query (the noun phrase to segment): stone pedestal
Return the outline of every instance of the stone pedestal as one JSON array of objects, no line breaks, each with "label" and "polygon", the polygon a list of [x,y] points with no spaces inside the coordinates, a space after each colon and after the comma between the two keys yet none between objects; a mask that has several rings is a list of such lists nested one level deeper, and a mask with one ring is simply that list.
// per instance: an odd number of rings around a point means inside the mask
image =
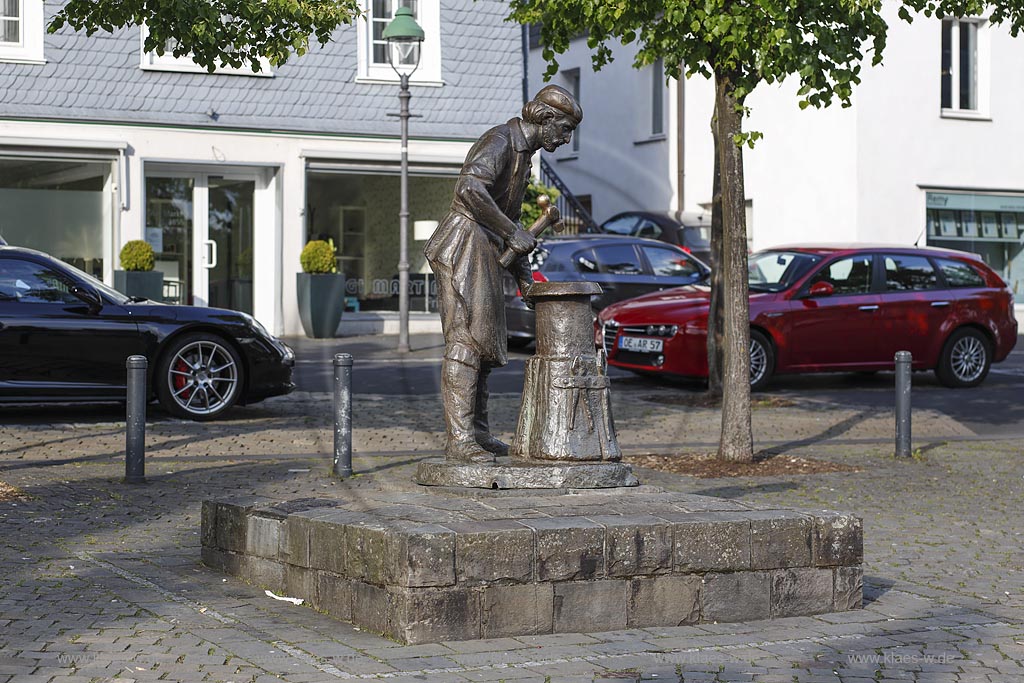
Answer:
[{"label": "stone pedestal", "polygon": [[302,499],[283,503],[264,500],[204,501],[202,512],[202,554],[204,563],[280,594],[304,599],[310,607],[408,644],[535,634],[599,631],[712,622],[743,621],[843,611],[862,605],[862,524],[859,518],[840,512],[775,508],[643,488],[565,492],[488,491],[427,489],[416,492],[375,491],[361,499]]}]

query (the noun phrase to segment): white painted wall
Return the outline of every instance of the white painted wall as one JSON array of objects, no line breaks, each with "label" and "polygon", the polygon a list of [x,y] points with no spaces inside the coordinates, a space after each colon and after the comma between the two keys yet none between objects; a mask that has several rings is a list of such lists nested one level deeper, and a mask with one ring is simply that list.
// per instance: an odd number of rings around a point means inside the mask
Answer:
[{"label": "white painted wall", "polygon": [[[584,119],[579,131],[581,149],[575,155],[568,144],[546,158],[575,194],[592,194],[593,216],[599,223],[621,211],[668,208],[675,193],[670,167],[669,110],[672,95],[667,85],[663,89],[665,135],[651,136],[652,67],[637,71],[632,67],[636,49],[631,46],[617,49],[615,61],[595,73],[592,68],[591,53],[583,39],[574,40],[567,53],[558,57],[561,72],[552,78],[550,83],[567,86],[562,72],[579,68],[581,105],[584,111]],[[538,50],[531,50],[528,71],[531,95],[544,86],[543,76],[546,66]]]},{"label": "white painted wall", "polygon": [[[147,163],[177,163],[205,170],[243,166],[261,170],[261,181],[257,183],[254,262],[255,274],[255,316],[275,334],[302,334],[296,305],[295,274],[300,271],[299,256],[305,240],[305,160],[309,155],[321,159],[359,159],[393,161],[397,165],[400,155],[400,143],[396,140],[331,136],[190,130],[141,126],[4,121],[0,136],[6,139],[32,140],[34,145],[62,151],[62,141],[96,141],[97,147],[126,142],[126,187],[117,188],[127,205],[118,215],[106,260],[114,264],[121,246],[128,240],[143,239],[145,200],[143,166]],[[470,146],[467,142],[410,140],[410,162],[436,162],[461,165]]]},{"label": "white painted wall", "polygon": [[[759,86],[746,101],[752,115],[744,122],[744,130],[761,132],[764,136],[753,148],[744,147],[745,194],[752,203],[748,221],[748,234],[754,249],[801,241],[852,241],[857,239],[857,119],[852,109],[843,109],[837,105],[826,109],[799,110],[796,79],[791,79],[781,84]],[[714,152],[710,124],[714,108],[714,86],[712,80],[695,75],[685,81],[684,152],[684,198],[686,210],[695,210],[710,203],[712,195]]]},{"label": "white painted wall", "polygon": [[[1024,192],[1024,156],[1020,155],[1018,142],[1024,134],[1024,90],[1019,85],[1019,76],[1024,70],[1024,37],[1012,38],[1004,27],[987,28],[989,43],[989,120],[943,118],[940,113],[940,23],[936,20],[919,20],[908,26],[894,17],[890,19],[889,48],[884,66],[868,73],[856,93],[859,145],[857,202],[861,209],[858,231],[861,239],[907,242],[916,240],[925,226],[925,196],[919,185]],[[980,47],[984,67],[985,44]]]}]

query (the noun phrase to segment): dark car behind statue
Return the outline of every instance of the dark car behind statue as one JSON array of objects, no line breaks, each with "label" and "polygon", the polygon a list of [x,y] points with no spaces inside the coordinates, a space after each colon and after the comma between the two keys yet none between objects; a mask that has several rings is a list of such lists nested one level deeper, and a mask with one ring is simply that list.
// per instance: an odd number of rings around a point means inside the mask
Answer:
[{"label": "dark car behind statue", "polygon": [[[593,234],[566,238],[553,238],[542,241],[530,256],[536,281],[594,281],[602,287],[602,294],[594,297],[592,303],[595,311],[621,300],[669,288],[698,283],[706,279],[710,271],[708,266],[677,247],[653,240]],[[506,314],[510,347],[526,346],[534,337],[534,312],[525,305],[513,277],[505,277]]]},{"label": "dark car behind statue", "polygon": [[631,211],[617,214],[606,221],[599,228],[602,233],[654,239],[678,246],[707,264],[711,264],[710,243],[710,216],[702,213],[686,212],[678,215],[673,212],[655,211]]},{"label": "dark car behind statue", "polygon": [[38,251],[0,245],[0,403],[124,401],[126,394],[126,357],[143,354],[149,361],[148,389],[167,411],[177,416],[197,420],[215,419],[235,404],[248,404],[293,390],[291,378],[294,356],[292,350],[265,330],[251,315],[230,310],[162,304],[127,297],[77,269]]}]

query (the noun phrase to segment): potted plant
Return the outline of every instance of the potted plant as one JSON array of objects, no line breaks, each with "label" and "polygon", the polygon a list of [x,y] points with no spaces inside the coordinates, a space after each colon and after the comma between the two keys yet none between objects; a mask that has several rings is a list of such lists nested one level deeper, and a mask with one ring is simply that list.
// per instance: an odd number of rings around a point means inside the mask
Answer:
[{"label": "potted plant", "polygon": [[332,241],[314,240],[306,244],[300,256],[300,262],[303,272],[297,274],[297,290],[300,319],[306,336],[313,338],[328,338],[334,336],[342,316],[345,294],[345,275],[337,272],[336,261],[336,251]]},{"label": "potted plant", "polygon": [[154,270],[155,262],[154,251],[148,242],[141,240],[131,240],[124,245],[120,252],[120,262],[122,270],[114,270],[114,285],[117,290],[128,296],[158,301],[163,301],[163,272]]}]

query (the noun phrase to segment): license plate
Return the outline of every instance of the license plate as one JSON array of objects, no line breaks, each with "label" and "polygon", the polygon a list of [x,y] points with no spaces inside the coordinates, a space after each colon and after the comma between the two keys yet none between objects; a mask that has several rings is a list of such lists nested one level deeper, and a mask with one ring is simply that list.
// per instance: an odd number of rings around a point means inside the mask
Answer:
[{"label": "license plate", "polygon": [[623,336],[619,338],[619,348],[623,350],[646,353],[652,353],[661,352],[663,348],[663,339]]}]

